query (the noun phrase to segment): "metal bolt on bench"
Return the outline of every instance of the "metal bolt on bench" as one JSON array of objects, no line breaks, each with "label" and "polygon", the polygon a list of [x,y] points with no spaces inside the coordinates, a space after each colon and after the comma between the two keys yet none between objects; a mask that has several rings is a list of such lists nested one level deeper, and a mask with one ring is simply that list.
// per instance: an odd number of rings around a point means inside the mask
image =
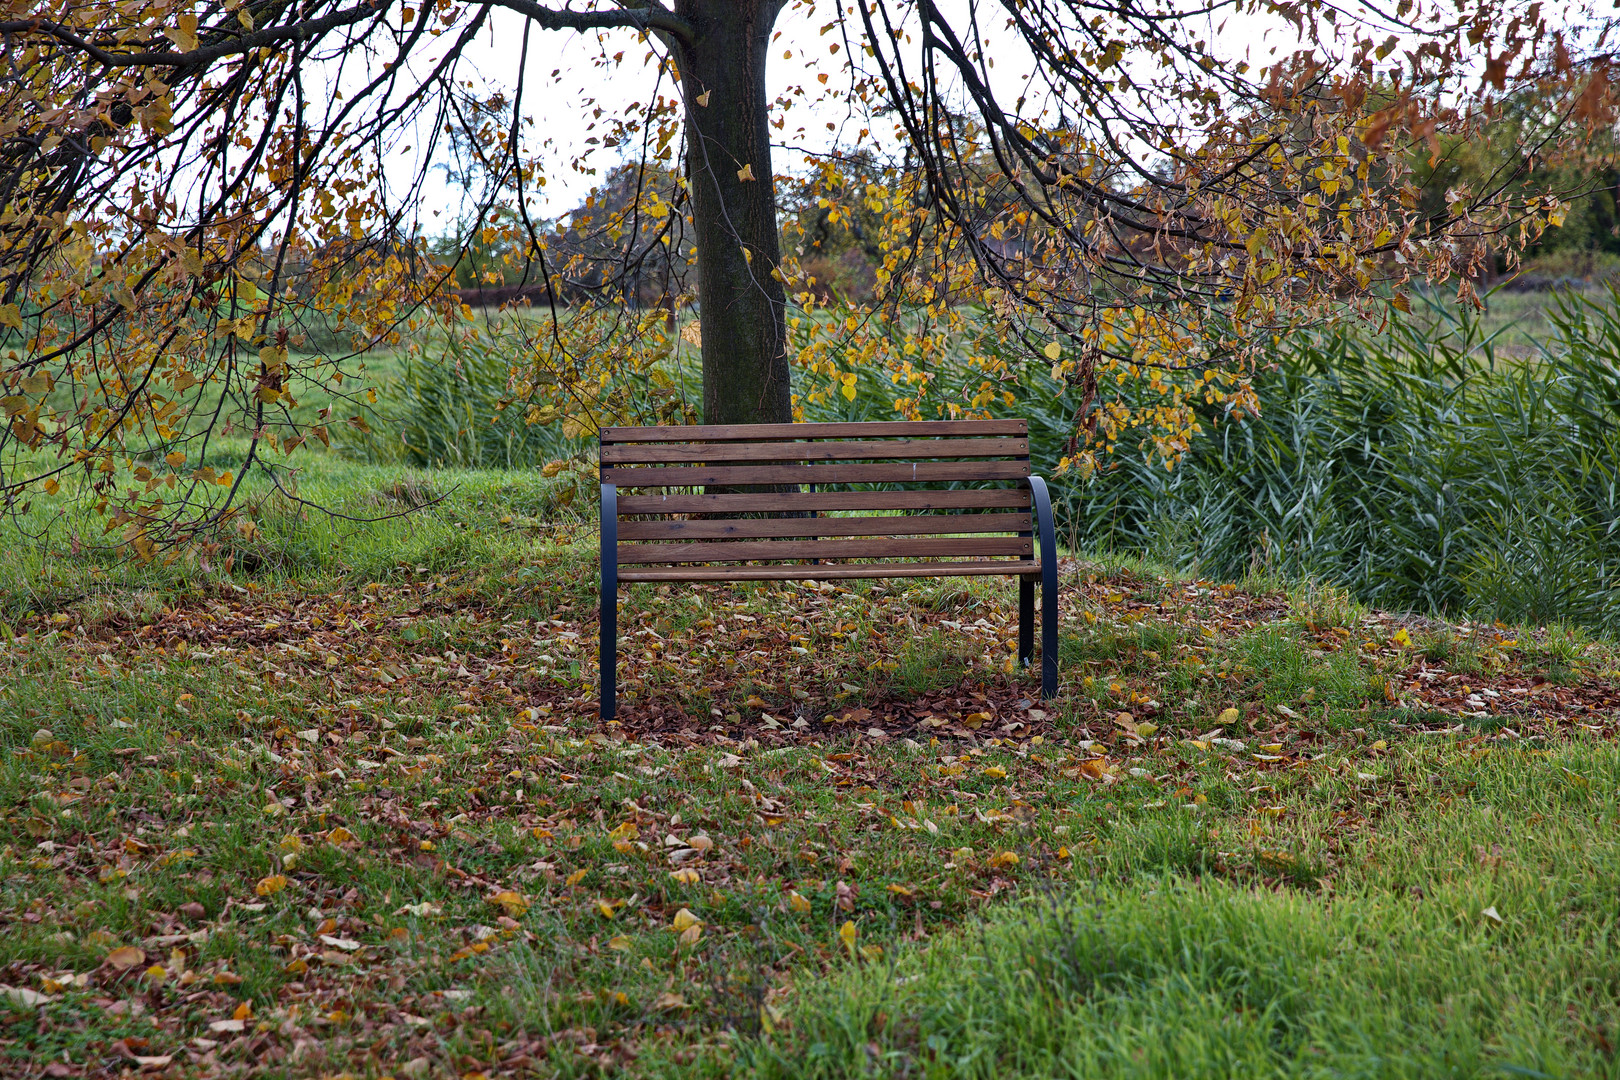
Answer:
[{"label": "metal bolt on bench", "polygon": [[[1027,420],[969,420],[604,428],[601,432],[601,718],[612,721],[616,713],[617,595],[619,582],[790,580],[1008,575],[1020,578],[1019,662],[1032,661],[1035,581],[1042,583],[1042,698],[1058,694],[1058,591],[1054,525],[1046,483],[1030,472]],[[946,484],[1000,482],[1004,486],[942,487]],[[868,516],[820,516],[862,511],[887,513]],[[620,487],[641,492],[619,496]]]}]

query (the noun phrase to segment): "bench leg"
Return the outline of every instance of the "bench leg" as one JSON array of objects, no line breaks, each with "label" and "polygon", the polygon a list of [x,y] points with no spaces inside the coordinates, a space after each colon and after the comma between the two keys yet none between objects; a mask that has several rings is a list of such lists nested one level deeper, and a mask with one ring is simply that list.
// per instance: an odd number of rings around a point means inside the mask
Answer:
[{"label": "bench leg", "polygon": [[1035,582],[1032,577],[1020,577],[1019,582],[1018,664],[1022,667],[1029,667],[1033,657],[1035,604],[1034,600]]},{"label": "bench leg", "polygon": [[1055,698],[1058,694],[1058,628],[1059,624],[1058,603],[1059,594],[1055,556],[1044,561],[1042,575],[1042,686],[1041,695],[1043,699]]},{"label": "bench leg", "polygon": [[605,724],[614,721],[616,713],[616,613],[618,585],[617,570],[617,532],[616,485],[603,484],[601,508],[601,554],[600,559],[601,585],[599,619],[600,720]]},{"label": "bench leg", "polygon": [[[1045,699],[1056,698],[1059,689],[1058,663],[1059,587],[1054,521],[1047,487],[1043,478],[1032,476],[1029,481],[1036,520],[1041,569],[1042,620],[1042,682],[1041,697]],[[1027,619],[1020,627],[1033,621]]]}]

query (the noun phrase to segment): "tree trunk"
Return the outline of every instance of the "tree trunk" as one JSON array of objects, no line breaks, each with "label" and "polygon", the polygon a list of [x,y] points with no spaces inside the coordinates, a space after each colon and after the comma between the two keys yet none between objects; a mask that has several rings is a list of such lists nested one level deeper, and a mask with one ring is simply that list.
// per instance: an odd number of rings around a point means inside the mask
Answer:
[{"label": "tree trunk", "polygon": [[697,254],[705,422],[711,425],[791,421],[790,376],[786,354],[785,291],[777,272],[781,260],[772,175],[765,71],[772,27],[784,0],[677,0],[677,13],[694,28],[693,43],[676,45],[688,126],[688,171]]}]

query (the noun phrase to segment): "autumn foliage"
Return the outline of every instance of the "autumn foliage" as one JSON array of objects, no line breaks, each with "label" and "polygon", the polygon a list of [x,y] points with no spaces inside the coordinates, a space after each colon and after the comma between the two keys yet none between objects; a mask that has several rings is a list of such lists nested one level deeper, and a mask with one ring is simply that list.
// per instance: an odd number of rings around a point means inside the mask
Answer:
[{"label": "autumn foliage", "polygon": [[[749,3],[733,69],[711,3],[553,9],[530,3],[316,4],[8,3],[0,7],[0,57],[13,74],[0,89],[0,365],[7,424],[0,436],[0,492],[13,510],[40,498],[89,499],[114,539],[143,556],[232,527],[252,532],[252,493],[286,487],[288,455],[365,425],[370,395],[351,378],[357,354],[485,333],[445,284],[471,247],[499,253],[488,274],[524,287],[544,317],[507,323],[511,406],[533,421],[587,433],[605,421],[696,419],[696,407],[671,391],[669,358],[683,343],[702,355],[703,414],[746,415],[748,386],[775,401],[779,367],[790,365],[796,405],[852,396],[859,379],[889,382],[896,416],[988,415],[1006,407],[1025,360],[1081,391],[1065,465],[1087,470],[1126,433],[1171,463],[1201,429],[1196,405],[1240,418],[1258,407],[1248,378],[1270,344],[1302,326],[1355,316],[1379,319],[1413,281],[1469,283],[1563,218],[1571,192],[1536,183],[1537,169],[1586,148],[1614,111],[1602,25],[1584,11],[1490,0],[1465,9],[1405,0],[1393,15],[1355,23],[1324,2],[1226,4],[1193,16],[1153,2],[1121,6],[1054,0],[946,14],[928,0]],[[526,53],[531,30],[601,34],[603,78],[646,70],[651,92],[634,111],[606,116],[580,167],[600,148],[633,149],[640,161],[565,221],[536,220],[530,207],[548,179],[531,137],[537,87],[466,78],[477,36],[518,23]],[[1430,191],[1437,155],[1487,129],[1511,106],[1525,133],[1485,182]],[[468,208],[454,244],[432,243],[419,198],[429,162],[456,161]],[[773,168],[772,139],[800,148],[830,110],[847,119],[829,147]],[[769,101],[764,58],[782,45],[814,75]],[[422,170],[400,182],[388,154],[409,141]],[[977,369],[968,382],[937,379],[945,355]],[[860,296],[825,280],[839,264],[864,278]],[[725,323],[732,302],[761,303]],[[1127,405],[1126,382],[1153,391]]]}]

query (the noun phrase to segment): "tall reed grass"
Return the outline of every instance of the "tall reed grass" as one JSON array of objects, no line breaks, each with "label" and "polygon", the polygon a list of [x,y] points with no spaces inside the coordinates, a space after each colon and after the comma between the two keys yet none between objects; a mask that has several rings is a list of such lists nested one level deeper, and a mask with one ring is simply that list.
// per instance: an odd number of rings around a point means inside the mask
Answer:
[{"label": "tall reed grass", "polygon": [[[1275,354],[1275,366],[1257,376],[1262,415],[1235,423],[1210,414],[1207,432],[1173,471],[1138,455],[1117,454],[1114,467],[1088,481],[1060,484],[1065,525],[1081,545],[1144,553],[1201,576],[1231,579],[1259,569],[1286,579],[1316,578],[1347,586],[1363,601],[1393,608],[1465,613],[1511,621],[1620,627],[1620,297],[1560,296],[1549,314],[1554,331],[1535,358],[1504,358],[1480,332],[1478,321],[1442,307],[1377,334],[1348,331],[1293,340]],[[1031,403],[1049,447],[1061,436],[1061,416]]]}]

